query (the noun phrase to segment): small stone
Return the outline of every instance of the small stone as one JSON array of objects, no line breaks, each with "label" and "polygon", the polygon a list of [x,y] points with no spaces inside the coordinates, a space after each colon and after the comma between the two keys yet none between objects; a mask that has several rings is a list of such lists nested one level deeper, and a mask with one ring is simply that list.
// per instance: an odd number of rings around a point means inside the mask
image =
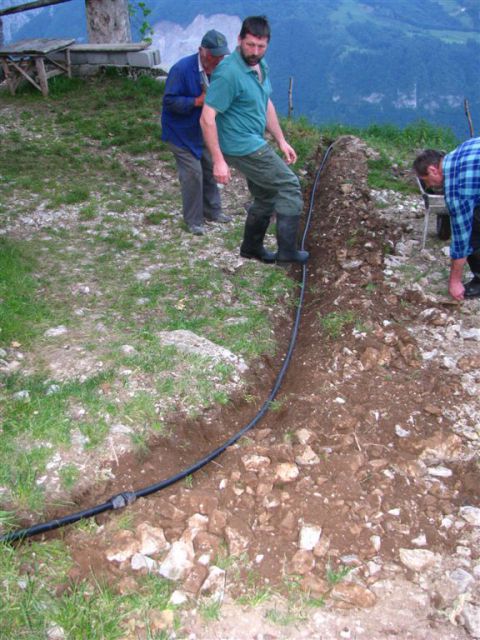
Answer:
[{"label": "small stone", "polygon": [[175,606],[178,606],[183,604],[187,602],[188,600],[188,596],[183,592],[179,590],[175,590],[171,595],[169,601],[169,603]]},{"label": "small stone", "polygon": [[309,445],[305,445],[302,451],[295,458],[295,462],[300,465],[314,465],[319,463],[320,461],[319,457]]},{"label": "small stone", "polygon": [[256,472],[269,466],[271,462],[270,458],[264,456],[252,454],[243,455],[241,459],[244,466],[247,471],[252,471]]},{"label": "small stone", "polygon": [[462,611],[462,616],[464,625],[466,629],[472,637],[476,638],[480,638],[480,607],[473,605],[475,604],[466,603]]},{"label": "small stone", "polygon": [[335,585],[330,592],[330,596],[337,606],[342,606],[345,608],[370,608],[374,606],[376,602],[376,596],[366,588],[353,582],[342,582],[342,583]]},{"label": "small stone", "polygon": [[460,516],[470,524],[477,527],[480,526],[480,508],[475,507],[471,506],[465,506],[460,508]]},{"label": "small stone", "polygon": [[407,437],[409,436],[411,432],[408,430],[403,429],[400,425],[395,425],[395,432],[398,437],[403,438]]},{"label": "small stone", "polygon": [[446,467],[442,466],[437,466],[433,467],[429,467],[428,470],[428,474],[437,477],[445,477],[443,478],[451,477],[453,473],[451,470]]},{"label": "small stone", "polygon": [[315,565],[315,559],[311,551],[303,550],[298,550],[294,555],[289,564],[290,571],[296,574],[305,575],[311,572]]},{"label": "small stone", "polygon": [[401,562],[408,568],[417,572],[421,571],[435,564],[438,560],[437,555],[431,551],[420,549],[409,549],[401,548],[399,552]]},{"label": "small stone", "polygon": [[56,337],[64,334],[68,332],[67,328],[63,325],[59,325],[59,326],[51,328],[45,331],[44,334],[45,337]]},{"label": "small stone", "polygon": [[275,471],[275,481],[280,482],[288,483],[293,481],[297,479],[299,475],[299,470],[296,464],[290,463],[281,463],[276,466]]},{"label": "small stone", "polygon": [[136,571],[145,570],[149,572],[155,571],[158,567],[158,563],[153,559],[147,556],[140,553],[135,553],[131,559],[131,566],[132,570]]},{"label": "small stone", "polygon": [[427,544],[427,540],[425,534],[420,534],[420,535],[410,541],[416,546],[424,546]]},{"label": "small stone", "polygon": [[299,548],[305,550],[312,551],[321,538],[322,528],[314,525],[305,525],[300,529],[299,542]]}]

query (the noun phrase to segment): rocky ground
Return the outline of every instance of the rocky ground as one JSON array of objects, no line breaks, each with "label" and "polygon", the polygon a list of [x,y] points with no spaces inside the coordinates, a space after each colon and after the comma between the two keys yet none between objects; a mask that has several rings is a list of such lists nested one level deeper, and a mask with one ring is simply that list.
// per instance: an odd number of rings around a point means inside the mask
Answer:
[{"label": "rocky ground", "polygon": [[[170,629],[171,637],[199,640],[241,640],[369,638],[460,639],[480,636],[480,506],[478,496],[478,385],[480,378],[478,301],[452,305],[446,296],[445,276],[448,260],[440,243],[430,236],[426,251],[421,252],[422,206],[420,197],[369,191],[366,180],[368,148],[356,138],[342,138],[337,142],[318,185],[306,247],[311,251],[301,324],[292,362],[271,411],[244,438],[191,478],[129,506],[129,529],[119,527],[119,514],[100,515],[93,548],[91,530],[65,529],[63,534],[78,564],[71,577],[85,577],[92,569],[122,592],[136,590],[138,573],[153,572],[177,582],[172,601],[183,604],[181,629],[172,630],[172,620],[166,614],[148,622],[154,630]],[[219,445],[250,421],[267,397],[280,366],[284,350],[275,361],[266,361],[249,375],[248,393],[243,392],[228,408],[209,412],[193,423],[176,424],[174,437],[160,441],[145,459],[129,455],[115,461],[115,483],[83,495],[87,507],[123,490],[138,489],[180,470]],[[219,621],[207,622],[199,611],[207,603],[222,602]],[[147,637],[141,616],[131,622],[125,639]],[[292,321],[282,314],[277,337],[286,349]]]}]

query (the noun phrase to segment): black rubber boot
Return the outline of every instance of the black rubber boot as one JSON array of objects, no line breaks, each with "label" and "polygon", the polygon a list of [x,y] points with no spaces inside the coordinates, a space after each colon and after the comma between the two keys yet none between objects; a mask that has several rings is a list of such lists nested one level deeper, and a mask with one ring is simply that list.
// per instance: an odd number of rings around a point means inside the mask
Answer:
[{"label": "black rubber boot", "polygon": [[281,215],[277,213],[277,234],[278,250],[276,258],[277,262],[296,262],[302,264],[308,260],[310,254],[306,251],[296,249],[297,239],[297,233],[299,222],[299,216],[291,216]]},{"label": "black rubber boot", "polygon": [[473,279],[464,285],[465,287],[464,298],[471,298],[480,297],[480,249],[476,249],[474,252],[467,257],[467,261],[473,275]]},{"label": "black rubber boot", "polygon": [[248,212],[245,224],[243,241],[240,250],[240,255],[245,258],[252,259],[256,259],[262,262],[269,263],[274,263],[276,259],[276,254],[267,250],[263,245],[263,241],[270,222],[270,217],[257,217]]},{"label": "black rubber boot", "polygon": [[474,275],[474,278],[470,281],[464,285],[465,290],[464,293],[464,298],[473,298],[480,297],[480,278]]}]

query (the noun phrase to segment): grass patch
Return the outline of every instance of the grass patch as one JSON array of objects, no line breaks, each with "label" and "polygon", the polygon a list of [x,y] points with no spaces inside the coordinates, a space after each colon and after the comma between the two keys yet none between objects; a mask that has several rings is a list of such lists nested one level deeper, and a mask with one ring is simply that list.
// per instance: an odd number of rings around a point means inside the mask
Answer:
[{"label": "grass patch", "polygon": [[[0,573],[2,577],[2,606],[0,610],[0,622],[3,638],[45,638],[56,630],[63,633],[63,637],[75,640],[115,640],[125,635],[128,626],[136,622],[150,633],[154,634],[149,622],[150,614],[172,608],[167,604],[173,589],[169,582],[158,577],[147,576],[139,579],[139,587],[136,592],[119,595],[93,576],[87,581],[72,583],[67,576],[72,564],[68,553],[60,541],[20,546],[16,549],[3,545],[0,554]],[[61,584],[66,586],[61,595],[56,596],[56,587]]]},{"label": "grass patch", "polygon": [[355,314],[351,311],[347,311],[343,312],[331,312],[319,318],[321,327],[327,336],[332,339],[338,339],[342,333],[345,327],[355,322]]},{"label": "grass patch", "polygon": [[41,286],[36,276],[38,264],[38,256],[33,245],[16,241],[6,238],[0,238],[0,345],[7,346],[13,341],[25,347],[39,334],[46,322],[52,319],[54,315],[54,311],[41,294]]}]

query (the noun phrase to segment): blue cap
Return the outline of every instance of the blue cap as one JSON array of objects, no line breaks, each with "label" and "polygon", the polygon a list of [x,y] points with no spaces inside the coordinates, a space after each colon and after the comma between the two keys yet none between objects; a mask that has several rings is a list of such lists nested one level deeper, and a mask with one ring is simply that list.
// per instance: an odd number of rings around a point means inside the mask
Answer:
[{"label": "blue cap", "polygon": [[207,32],[203,37],[201,43],[201,47],[208,49],[213,56],[218,57],[230,54],[226,38],[222,33],[212,29]]}]

